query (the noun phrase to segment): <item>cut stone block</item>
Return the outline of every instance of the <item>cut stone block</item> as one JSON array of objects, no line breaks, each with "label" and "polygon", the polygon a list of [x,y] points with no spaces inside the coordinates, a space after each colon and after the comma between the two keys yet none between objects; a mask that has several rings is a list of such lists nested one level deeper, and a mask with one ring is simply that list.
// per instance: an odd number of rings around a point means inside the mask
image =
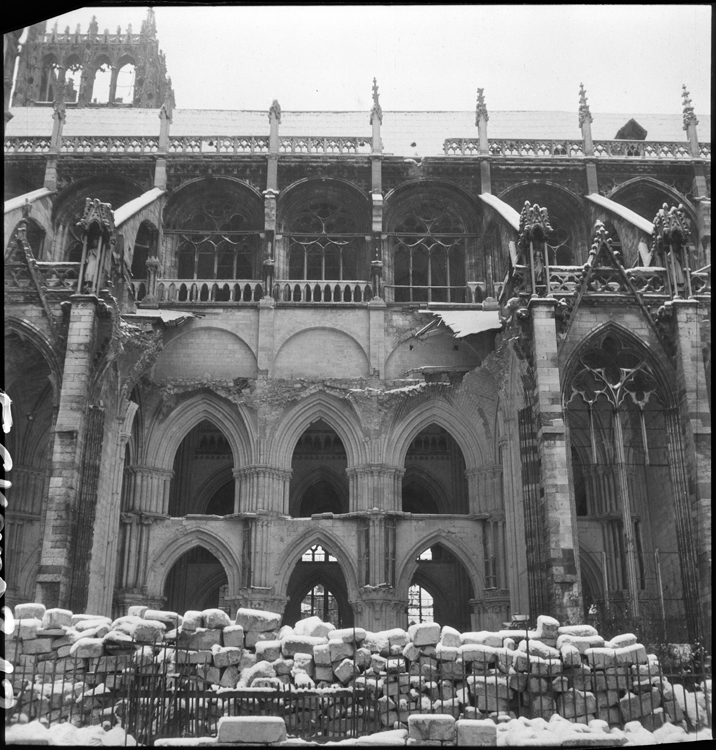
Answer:
[{"label": "cut stone block", "polygon": [[377,634],[388,640],[389,646],[405,646],[411,640],[407,632],[401,628],[388,629]]},{"label": "cut stone block", "polygon": [[[221,668],[228,667],[234,665],[238,665],[241,659],[242,649],[231,647],[226,647],[212,646],[213,662],[214,666]],[[237,680],[238,678],[238,669],[237,671]]]},{"label": "cut stone block", "polygon": [[14,610],[14,616],[16,620],[37,619],[41,621],[43,619],[46,609],[45,605],[40,603],[24,603],[15,605]]},{"label": "cut stone block", "polygon": [[443,647],[454,648],[458,648],[462,643],[459,631],[452,627],[448,626],[443,626],[440,637],[440,643]]},{"label": "cut stone block", "polygon": [[333,629],[327,635],[328,638],[334,640],[342,640],[343,642],[361,644],[366,638],[366,633],[365,628],[357,627],[355,628]]},{"label": "cut stone block", "polygon": [[204,624],[202,612],[193,610],[190,610],[185,612],[182,623],[182,629],[185,631],[194,631],[205,626]]},{"label": "cut stone block", "polygon": [[353,657],[353,653],[354,651],[352,643],[347,643],[337,638],[331,638],[328,642],[328,649],[332,662],[342,661],[344,659],[349,659]]},{"label": "cut stone block", "polygon": [[637,642],[637,636],[631,633],[625,633],[617,636],[611,639],[605,646],[617,649],[635,645]]},{"label": "cut stone block", "polygon": [[559,649],[568,644],[577,648],[581,654],[585,654],[587,649],[596,648],[602,648],[605,646],[603,638],[599,635],[587,636],[579,636],[568,634],[564,634],[557,637],[556,647]]},{"label": "cut stone block", "polygon": [[243,626],[245,634],[247,631],[264,632],[278,629],[282,618],[282,614],[246,608],[240,608],[237,612],[235,624]]},{"label": "cut stone block", "polygon": [[36,618],[23,618],[22,621],[18,621],[17,626],[17,636],[21,640],[29,640],[37,638],[37,633],[43,624],[41,620]]},{"label": "cut stone block", "polygon": [[452,716],[446,715],[414,714],[409,717],[408,724],[408,732],[409,738],[416,740],[436,740],[442,742],[453,742],[455,738],[455,720]]},{"label": "cut stone block", "polygon": [[267,640],[256,643],[255,652],[258,660],[274,661],[280,657],[282,652],[282,641],[278,640]]},{"label": "cut stone block", "polygon": [[104,643],[102,639],[84,638],[79,640],[70,647],[70,655],[79,658],[91,658],[103,656],[104,651]]},{"label": "cut stone block", "polygon": [[204,626],[209,629],[222,629],[232,624],[233,624],[228,614],[221,609],[215,608],[211,608],[202,611]]},{"label": "cut stone block", "polygon": [[442,643],[438,643],[436,650],[436,656],[439,661],[456,661],[459,655],[459,647],[453,647],[443,646]]},{"label": "cut stone block", "polygon": [[217,739],[218,743],[239,744],[251,744],[258,745],[285,741],[287,737],[285,722],[281,717],[258,717],[241,716],[237,717],[221,717],[218,722],[217,729]]},{"label": "cut stone block", "polygon": [[558,701],[558,708],[560,715],[565,718],[570,719],[596,713],[597,707],[596,697],[592,693],[577,691],[572,688],[560,694]]},{"label": "cut stone block", "polygon": [[45,611],[42,620],[42,628],[55,628],[72,625],[72,611],[58,608],[53,608]]},{"label": "cut stone block", "polygon": [[223,629],[222,633],[223,645],[229,647],[244,648],[244,632],[242,626],[238,625],[229,625]]},{"label": "cut stone block", "polygon": [[461,645],[466,644],[472,644],[488,646],[494,648],[499,648],[503,646],[503,639],[500,634],[488,631],[480,631],[476,632],[470,632],[462,633],[460,636]]},{"label": "cut stone block", "polygon": [[135,640],[140,643],[156,643],[162,640],[166,628],[165,624],[158,621],[148,620],[144,620],[134,625],[130,633]]},{"label": "cut stone block", "polygon": [[419,623],[409,626],[408,633],[410,638],[415,646],[420,647],[420,646],[435,645],[439,643],[441,634],[441,629],[439,623]]},{"label": "cut stone block", "polygon": [[[271,631],[266,631],[262,632],[254,631],[246,631],[244,634],[244,648],[255,648],[257,643],[266,640],[278,640],[276,629]],[[288,635],[283,638],[295,637],[292,635]]]},{"label": "cut stone block", "polygon": [[540,615],[537,617],[536,636],[537,640],[552,639],[557,638],[560,625],[559,621],[552,617],[545,615]]},{"label": "cut stone block", "polygon": [[333,670],[336,677],[341,683],[346,684],[356,676],[356,669],[353,660],[346,658],[337,666]]},{"label": "cut stone block", "polygon": [[47,653],[53,653],[53,639],[49,638],[38,638],[40,637],[31,640],[27,640],[23,642],[22,650],[23,654],[27,655]]},{"label": "cut stone block", "polygon": [[283,639],[281,642],[281,649],[283,657],[291,657],[297,654],[301,653],[313,655],[314,646],[325,645],[326,639],[322,637],[317,637],[294,635]]},{"label": "cut stone block", "polygon": [[580,625],[570,625],[560,626],[558,629],[558,635],[569,635],[582,637],[597,636],[599,632],[593,626],[585,624]]}]

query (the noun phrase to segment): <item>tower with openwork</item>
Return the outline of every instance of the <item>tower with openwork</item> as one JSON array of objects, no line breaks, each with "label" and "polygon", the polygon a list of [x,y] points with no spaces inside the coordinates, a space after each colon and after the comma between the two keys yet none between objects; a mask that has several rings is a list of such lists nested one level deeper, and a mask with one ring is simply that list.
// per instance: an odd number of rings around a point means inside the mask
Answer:
[{"label": "tower with openwork", "polygon": [[514,614],[551,614],[568,623],[616,616],[683,641],[710,633],[710,149],[687,92],[672,116],[591,113],[584,90],[570,113],[488,112],[486,92],[479,90],[477,109],[464,112],[390,112],[374,83],[371,112],[287,112],[276,101],[265,111],[204,112],[174,108],[150,20],[139,34],[89,35],[90,66],[81,70],[78,100],[92,104],[92,71],[106,46],[113,71],[137,47],[134,110],[111,100],[94,132],[96,110],[55,92],[72,66],[75,35],[34,29],[5,132],[5,388],[13,402],[11,490],[7,490],[8,598],[110,614],[137,602],[173,610],[249,606],[281,611],[287,624],[309,614],[377,630],[430,618],[462,630],[497,629]]}]

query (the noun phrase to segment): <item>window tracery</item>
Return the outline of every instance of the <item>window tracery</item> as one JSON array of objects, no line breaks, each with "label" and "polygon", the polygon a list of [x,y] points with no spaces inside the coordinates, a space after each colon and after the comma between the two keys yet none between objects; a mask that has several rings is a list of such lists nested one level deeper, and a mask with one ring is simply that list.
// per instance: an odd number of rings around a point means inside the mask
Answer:
[{"label": "window tracery", "polygon": [[395,240],[393,253],[394,297],[395,302],[465,302],[465,266],[467,230],[464,221],[446,202],[425,201],[413,203],[395,228]]},{"label": "window tracery", "polygon": [[190,209],[176,227],[169,228],[165,233],[178,236],[177,263],[177,279],[231,279],[254,280],[257,274],[256,259],[259,247],[259,234],[250,228],[248,219],[234,202],[224,197],[209,196]]},{"label": "window tracery", "polygon": [[289,280],[353,280],[358,278],[358,261],[362,254],[364,239],[357,231],[356,223],[348,211],[337,203],[329,201],[313,201],[295,216],[289,227]]}]

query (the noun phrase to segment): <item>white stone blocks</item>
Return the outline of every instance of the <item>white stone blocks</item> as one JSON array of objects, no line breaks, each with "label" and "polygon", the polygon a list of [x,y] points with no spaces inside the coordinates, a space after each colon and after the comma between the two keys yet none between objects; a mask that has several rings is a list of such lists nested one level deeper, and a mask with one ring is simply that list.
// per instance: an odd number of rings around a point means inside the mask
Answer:
[{"label": "white stone blocks", "polygon": [[443,742],[453,742],[455,738],[455,720],[452,716],[446,715],[414,714],[409,717],[408,724],[408,734],[410,739],[419,740],[433,740]]},{"label": "white stone blocks", "polygon": [[219,743],[255,745],[265,744],[285,741],[287,737],[285,722],[281,717],[221,717],[218,722],[217,739]]},{"label": "white stone blocks", "polygon": [[237,612],[235,623],[242,626],[246,634],[247,631],[264,632],[278,629],[281,621],[281,614],[246,608],[240,608]]}]

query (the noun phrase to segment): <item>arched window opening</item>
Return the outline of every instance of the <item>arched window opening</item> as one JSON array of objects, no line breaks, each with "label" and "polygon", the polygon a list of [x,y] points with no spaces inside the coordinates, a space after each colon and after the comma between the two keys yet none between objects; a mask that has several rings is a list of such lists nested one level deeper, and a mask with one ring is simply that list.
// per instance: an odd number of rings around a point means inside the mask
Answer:
[{"label": "arched window opening", "polygon": [[402,501],[402,511],[413,513],[445,513],[460,514],[468,512],[468,492],[464,458],[461,450],[457,443],[445,429],[434,423],[421,430],[411,443],[405,457],[405,474],[403,478]]},{"label": "arched window opening", "polygon": [[102,63],[96,69],[93,82],[92,91],[92,103],[97,104],[107,104],[110,100],[110,91],[112,79],[112,69],[110,63]]},{"label": "arched window opening", "polygon": [[471,630],[470,611],[468,601],[474,597],[472,584],[468,574],[461,562],[442,543],[436,543],[425,549],[417,558],[418,564],[409,587],[408,612],[408,622],[433,622],[454,627],[462,632]]},{"label": "arched window opening", "polygon": [[134,64],[130,63],[125,63],[119,70],[117,74],[115,94],[113,100],[116,103],[133,104],[136,72]]},{"label": "arched window opening", "polygon": [[287,593],[289,600],[284,615],[284,624],[294,625],[298,620],[317,615],[325,622],[330,622],[337,627],[351,627],[354,621],[352,608],[348,600],[348,587],[341,567],[335,557],[319,544],[315,544],[306,550],[297,564],[288,582]]},{"label": "arched window opening", "polygon": [[54,102],[58,90],[57,86],[61,79],[62,75],[62,68],[53,58],[49,58],[44,64],[42,70],[40,83],[39,102]]},{"label": "arched window opening", "polygon": [[320,545],[313,545],[312,547],[308,548],[301,558],[301,562],[336,562],[336,558],[328,552]]},{"label": "arched window opening", "polygon": [[467,229],[463,220],[446,200],[435,199],[411,202],[394,227],[393,259],[393,284],[394,302],[465,302],[465,272],[467,241]]},{"label": "arched window opening", "polygon": [[241,207],[229,193],[211,192],[187,208],[173,226],[165,230],[165,235],[176,238],[177,278],[206,280],[223,279],[250,281],[258,278],[257,258],[260,247],[259,233],[252,227],[252,223]]},{"label": "arched window opening", "polygon": [[320,418],[307,428],[299,439],[294,450],[292,461],[292,474],[289,495],[289,507],[291,516],[306,518],[316,514],[329,512],[336,514],[348,512],[348,482],[346,473],[347,457],[342,441],[333,428]]},{"label": "arched window opening", "polygon": [[158,232],[155,228],[145,223],[141,225],[137,233],[132,259],[131,273],[132,279],[143,280],[147,278],[146,260],[150,257],[156,257],[157,251],[156,245]]},{"label": "arched window opening", "polygon": [[338,202],[327,200],[317,200],[309,203],[289,221],[288,234],[288,279],[293,280],[329,281],[334,280],[355,280],[364,275],[365,237],[359,233],[353,216]]},{"label": "arched window opening", "polygon": [[164,588],[167,610],[182,613],[190,609],[221,608],[230,613],[226,601],[228,586],[227,574],[217,557],[202,546],[195,546],[179,558],[172,567],[167,577]]},{"label": "arched window opening", "polygon": [[3,532],[5,548],[3,577],[7,583],[5,599],[9,606],[31,599],[35,594],[35,587],[43,536],[44,516],[51,463],[51,441],[53,414],[53,395],[51,383],[51,368],[39,349],[27,339],[9,330],[5,338],[4,366],[5,378],[3,386],[11,400],[12,430],[5,436],[4,443],[13,460],[12,485],[12,500],[3,511],[10,534]]},{"label": "arched window opening", "polygon": [[[684,509],[673,489],[681,474],[675,451],[680,429],[651,364],[641,349],[608,332],[581,355],[567,388],[569,428],[577,520],[581,535],[587,536],[607,587],[604,611],[623,612],[637,628],[655,625],[663,637],[664,629],[676,635],[684,621],[690,619],[692,603],[697,595],[693,576],[696,565],[687,563],[694,546],[688,542],[688,509]],[[662,610],[661,595],[668,590]],[[663,550],[662,563],[656,550]]]},{"label": "arched window opening", "polygon": [[67,60],[65,74],[65,90],[64,94],[66,103],[77,103],[80,89],[82,73],[82,65],[80,59],[73,56]]},{"label": "arched window opening", "polygon": [[203,420],[186,435],[176,453],[173,466],[174,474],[171,480],[169,499],[169,516],[180,517],[196,513],[208,513],[222,515],[233,513],[233,482],[223,483],[211,496],[207,497],[206,488],[219,479],[221,474],[225,474],[234,468],[233,456],[231,447],[225,435],[210,420]]},{"label": "arched window opening", "polygon": [[416,584],[412,584],[409,589],[408,616],[409,625],[427,622],[434,622],[434,601],[432,596],[422,587]]},{"label": "arched window opening", "polygon": [[336,599],[332,592],[321,584],[314,585],[303,599],[301,603],[301,615],[300,619],[316,616],[320,617],[323,622],[329,622],[338,627],[339,619],[339,613],[338,604]]}]

